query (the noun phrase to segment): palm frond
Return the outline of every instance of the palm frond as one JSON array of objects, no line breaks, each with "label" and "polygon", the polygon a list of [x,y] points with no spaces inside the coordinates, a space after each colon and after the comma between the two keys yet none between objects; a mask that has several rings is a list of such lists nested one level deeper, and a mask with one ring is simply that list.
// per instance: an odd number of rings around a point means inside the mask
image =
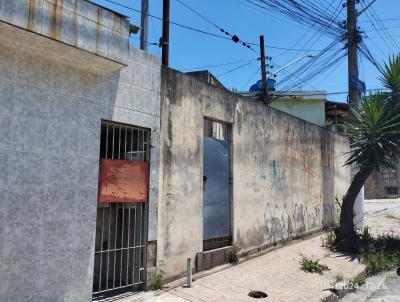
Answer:
[{"label": "palm frond", "polygon": [[389,57],[388,62],[385,62],[382,69],[381,70],[381,75],[379,79],[385,87],[391,90],[395,94],[400,92],[400,55],[394,56],[394,55]]},{"label": "palm frond", "polygon": [[388,98],[383,99],[381,95],[376,95],[365,98],[359,108],[352,108],[352,113],[349,119],[345,125],[345,132],[351,143],[351,152],[346,164],[349,165],[355,164],[359,167],[367,168],[378,168],[382,166],[388,166],[398,161],[400,157],[400,107],[390,102]]}]

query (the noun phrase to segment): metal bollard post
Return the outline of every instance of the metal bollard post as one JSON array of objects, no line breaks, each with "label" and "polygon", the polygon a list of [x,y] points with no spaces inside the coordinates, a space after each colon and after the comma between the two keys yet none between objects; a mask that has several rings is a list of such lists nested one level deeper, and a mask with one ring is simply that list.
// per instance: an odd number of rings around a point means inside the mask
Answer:
[{"label": "metal bollard post", "polygon": [[187,258],[187,286],[189,289],[192,285],[192,260],[191,258]]}]

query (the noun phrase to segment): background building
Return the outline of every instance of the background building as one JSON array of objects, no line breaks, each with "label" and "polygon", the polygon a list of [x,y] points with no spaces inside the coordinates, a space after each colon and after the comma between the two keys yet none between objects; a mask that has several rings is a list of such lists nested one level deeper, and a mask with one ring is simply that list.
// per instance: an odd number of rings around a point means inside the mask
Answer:
[{"label": "background building", "polygon": [[366,199],[372,199],[399,198],[400,175],[400,171],[398,166],[393,168],[383,168],[380,170],[374,170],[367,180],[364,187]]}]

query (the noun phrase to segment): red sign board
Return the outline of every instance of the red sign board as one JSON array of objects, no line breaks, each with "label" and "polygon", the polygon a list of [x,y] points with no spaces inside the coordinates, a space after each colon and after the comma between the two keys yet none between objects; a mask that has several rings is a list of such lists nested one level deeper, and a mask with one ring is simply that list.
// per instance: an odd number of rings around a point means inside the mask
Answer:
[{"label": "red sign board", "polygon": [[148,190],[149,168],[149,163],[122,160],[100,159],[99,192],[99,202],[148,202]]}]

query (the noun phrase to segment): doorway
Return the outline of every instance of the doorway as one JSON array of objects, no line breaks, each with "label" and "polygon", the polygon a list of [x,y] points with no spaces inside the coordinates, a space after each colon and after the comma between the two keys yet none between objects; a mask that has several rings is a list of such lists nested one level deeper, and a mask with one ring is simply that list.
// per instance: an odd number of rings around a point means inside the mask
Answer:
[{"label": "doorway", "polygon": [[145,270],[146,256],[147,231],[148,193],[148,179],[150,140],[150,130],[111,122],[103,121],[101,127],[100,154],[99,194],[96,224],[96,233],[94,263],[93,290],[93,298],[98,299],[130,290],[142,290],[144,285],[146,274]]},{"label": "doorway", "polygon": [[208,119],[204,119],[203,161],[203,250],[205,251],[231,245],[231,172],[230,139],[230,125]]}]

